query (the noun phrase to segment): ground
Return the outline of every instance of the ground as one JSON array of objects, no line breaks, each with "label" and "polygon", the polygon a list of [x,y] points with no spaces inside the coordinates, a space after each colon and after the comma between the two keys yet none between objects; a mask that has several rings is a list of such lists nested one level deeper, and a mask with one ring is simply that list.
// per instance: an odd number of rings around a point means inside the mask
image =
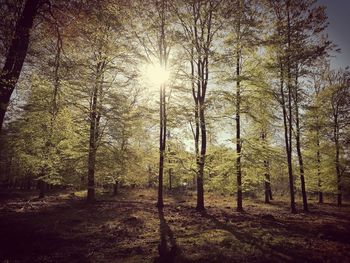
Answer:
[{"label": "ground", "polygon": [[159,210],[155,207],[156,191],[145,189],[124,189],[116,198],[106,194],[100,196],[94,204],[87,204],[81,193],[64,192],[52,194],[42,200],[36,199],[33,193],[24,193],[14,192],[0,194],[0,262],[338,262],[350,262],[350,207],[347,203],[342,209],[330,204],[322,204],[310,203],[310,213],[290,214],[287,202],[275,201],[270,205],[258,200],[245,201],[245,213],[239,213],[234,210],[234,197],[210,194],[206,195],[206,212],[195,212],[195,194],[190,192],[165,195],[165,209]]}]

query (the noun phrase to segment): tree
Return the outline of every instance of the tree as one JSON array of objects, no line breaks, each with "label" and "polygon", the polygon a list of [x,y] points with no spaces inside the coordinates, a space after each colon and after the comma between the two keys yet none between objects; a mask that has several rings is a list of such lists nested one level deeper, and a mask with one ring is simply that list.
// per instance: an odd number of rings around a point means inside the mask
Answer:
[{"label": "tree", "polygon": [[199,212],[205,209],[204,202],[204,185],[203,187],[205,162],[207,147],[207,131],[205,114],[206,104],[206,97],[209,79],[209,67],[214,38],[216,34],[221,27],[221,23],[217,22],[217,13],[223,1],[203,0],[193,0],[193,1],[181,3],[175,11],[183,29],[183,36],[187,43],[184,47],[189,58],[191,87],[192,94],[195,106],[194,113],[195,126],[193,130],[194,131],[195,147],[197,170],[197,203],[196,208]]},{"label": "tree", "polygon": [[134,68],[126,68],[134,62],[130,59],[131,53],[126,52],[133,48],[128,46],[126,38],[129,36],[121,33],[125,31],[122,21],[127,18],[124,14],[128,7],[114,1],[90,1],[88,5],[81,6],[79,10],[80,14],[79,18],[66,29],[70,40],[68,48],[71,56],[68,65],[75,74],[71,78],[72,94],[71,101],[81,113],[80,118],[84,121],[88,120],[89,127],[87,132],[89,133],[87,164],[88,162],[87,173],[88,185],[87,200],[91,202],[95,200],[95,171],[98,148],[103,144],[108,122],[113,119],[111,113],[114,107],[113,94],[117,92],[118,85],[123,86],[131,85],[136,75]]},{"label": "tree", "polygon": [[340,157],[341,159],[341,141],[344,135],[343,133],[345,129],[350,123],[350,118],[349,114],[350,110],[350,72],[346,70],[340,70],[337,72],[332,71],[327,74],[327,78],[328,86],[324,92],[330,97],[329,104],[330,102],[330,119],[333,132],[332,140],[333,140],[335,151],[334,161],[337,179],[337,205],[340,206],[342,205],[342,174],[344,173],[344,169],[341,164]]},{"label": "tree", "polygon": [[26,57],[30,39],[30,35],[34,20],[37,14],[39,6],[40,0],[26,0],[23,10],[20,16],[17,21],[14,34],[6,56],[6,60],[2,69],[0,76],[0,133],[2,128],[6,111],[13,91],[18,80],[20,75],[25,58]]},{"label": "tree", "polygon": [[[170,1],[166,0],[148,0],[147,10],[143,7],[145,1],[137,2],[138,6],[137,6],[140,17],[148,21],[147,31],[145,32],[143,27],[135,32],[136,36],[144,50],[144,56],[147,63],[152,65],[158,70],[157,74],[168,75],[169,59],[171,48],[171,22]],[[160,208],[164,207],[163,194],[164,161],[166,148],[167,130],[167,112],[166,91],[168,86],[167,79],[163,75],[164,79],[160,83],[156,83],[160,86],[159,101],[159,155],[158,178],[158,186],[157,207]],[[160,76],[154,76],[159,78]]]},{"label": "tree", "polygon": [[[241,120],[242,116],[246,111],[244,103],[247,96],[244,91],[248,88],[244,86],[251,84],[254,69],[244,69],[248,63],[247,61],[252,60],[254,52],[256,52],[257,45],[260,41],[257,33],[259,17],[260,15],[257,10],[257,4],[253,1],[234,0],[229,2],[232,7],[228,7],[229,20],[228,25],[231,31],[229,36],[226,41],[226,45],[231,45],[230,50],[232,53],[228,55],[230,63],[233,67],[228,70],[235,72],[235,75],[228,79],[235,81],[235,97],[234,95],[236,135],[235,137],[236,145],[236,166],[237,194],[237,211],[243,211],[242,180],[242,122]],[[231,10],[232,14],[229,14]]]}]

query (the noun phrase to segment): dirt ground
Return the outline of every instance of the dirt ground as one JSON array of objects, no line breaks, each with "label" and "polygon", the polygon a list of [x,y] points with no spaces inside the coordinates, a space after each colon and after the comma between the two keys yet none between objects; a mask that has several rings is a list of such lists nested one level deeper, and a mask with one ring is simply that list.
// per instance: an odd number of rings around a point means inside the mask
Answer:
[{"label": "dirt ground", "polygon": [[206,195],[206,213],[195,212],[195,193],[187,193],[166,195],[164,210],[158,210],[155,206],[156,194],[155,190],[125,190],[116,197],[101,195],[95,204],[87,204],[81,193],[55,193],[41,200],[35,198],[33,193],[0,193],[0,262],[338,262],[350,262],[350,208],[348,204],[340,209],[332,204],[310,204],[311,213],[290,214],[288,207],[288,202],[274,201],[269,206],[260,201],[245,201],[245,213],[234,212],[234,198],[210,194]]}]

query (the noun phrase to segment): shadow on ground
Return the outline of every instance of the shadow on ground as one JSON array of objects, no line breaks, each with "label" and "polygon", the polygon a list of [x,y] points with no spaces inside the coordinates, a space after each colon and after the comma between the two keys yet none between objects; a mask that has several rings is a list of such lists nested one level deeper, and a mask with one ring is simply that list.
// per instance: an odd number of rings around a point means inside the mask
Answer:
[{"label": "shadow on ground", "polygon": [[213,195],[207,196],[207,211],[200,213],[194,210],[194,198],[190,195],[169,195],[165,197],[165,208],[157,209],[155,205],[156,192],[148,190],[123,191],[118,197],[103,196],[95,204],[86,204],[83,198],[72,194],[59,194],[40,200],[16,197],[4,199],[0,206],[0,261],[33,262],[178,262],[350,262],[350,207],[338,208],[334,206],[313,204],[310,213],[289,214],[288,203],[278,202],[268,205],[258,202],[246,202],[246,213],[236,213],[232,207],[232,200]]}]

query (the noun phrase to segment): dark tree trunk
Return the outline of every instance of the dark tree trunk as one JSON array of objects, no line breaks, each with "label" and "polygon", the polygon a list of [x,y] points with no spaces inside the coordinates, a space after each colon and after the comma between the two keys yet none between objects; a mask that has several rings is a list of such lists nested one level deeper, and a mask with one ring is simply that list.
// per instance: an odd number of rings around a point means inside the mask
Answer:
[{"label": "dark tree trunk", "polygon": [[118,190],[119,182],[120,181],[116,180],[113,187],[113,196],[116,196],[118,194]]},{"label": "dark tree trunk", "polygon": [[194,131],[197,168],[197,204],[196,208],[199,212],[205,210],[204,201],[204,171],[206,155],[207,140],[205,116],[205,99],[209,76],[209,67],[210,49],[214,32],[212,32],[212,17],[215,8],[212,1],[204,3],[200,1],[194,1],[191,5],[192,17],[191,34],[190,38],[193,45],[191,49],[191,57],[190,61],[191,65],[191,71],[192,93],[195,104],[195,113],[196,131]]},{"label": "dark tree trunk", "polygon": [[160,126],[159,147],[159,154],[160,152],[159,165],[158,186],[158,194],[157,207],[161,209],[164,205],[163,198],[163,184],[164,162],[164,155],[166,144],[166,120],[165,89],[165,84],[162,84],[160,88]]},{"label": "dark tree trunk", "polygon": [[[165,91],[166,83],[162,83],[160,87],[160,125],[159,148],[159,165],[158,188],[158,194],[157,207],[161,209],[164,205],[163,198],[163,183],[164,161],[164,157],[166,146],[167,125],[166,104],[166,96]],[[159,60],[160,66],[166,69],[169,52],[167,44],[166,33],[166,9],[167,9],[165,1],[161,1],[161,4],[159,12],[160,23],[158,43]]]},{"label": "dark tree trunk", "polygon": [[46,184],[43,180],[39,180],[38,182],[39,194],[39,198],[41,199],[45,197],[46,191]]},{"label": "dark tree trunk", "polygon": [[[291,145],[291,141],[289,136],[291,136],[291,119],[288,123],[288,119],[285,99],[284,86],[284,82],[283,67],[281,66],[280,92],[281,98],[281,103],[283,114],[284,133],[285,141],[285,148],[287,157],[288,173],[289,182],[290,194],[290,198],[291,212],[296,214],[296,210],[294,194],[294,184],[292,166]],[[290,95],[289,97],[289,114],[291,114]],[[290,88],[289,91],[290,93]]]},{"label": "dark tree trunk", "polygon": [[270,203],[270,200],[273,200],[272,195],[271,185],[270,180],[269,166],[269,162],[268,161],[264,161],[265,171],[265,185],[264,183],[265,189],[265,203]]},{"label": "dark tree trunk", "polygon": [[201,98],[199,101],[200,108],[199,109],[199,115],[201,138],[201,149],[199,159],[199,168],[197,180],[197,203],[196,210],[201,211],[205,210],[204,201],[204,185],[203,187],[204,179],[204,167],[205,163],[206,147],[207,142],[206,141],[206,126],[205,119],[204,106],[204,102]]},{"label": "dark tree trunk", "polygon": [[239,81],[240,75],[240,50],[237,51],[236,73],[237,77],[236,88],[236,152],[237,156],[236,163],[237,188],[237,211],[241,212],[243,211],[242,196],[242,184],[241,163],[241,146],[240,125],[240,106],[241,100],[240,79]]},{"label": "dark tree trunk", "polygon": [[15,30],[6,58],[2,71],[0,75],[0,133],[3,125],[5,115],[12,93],[19,78],[22,68],[27,52],[29,44],[30,38],[30,32],[33,25],[33,22],[36,15],[39,3],[39,0],[26,0],[22,13],[17,22]]},{"label": "dark tree trunk", "polygon": [[288,105],[289,111],[289,115],[288,134],[289,132],[288,139],[288,144],[289,146],[287,150],[288,171],[289,182],[290,192],[291,213],[296,213],[295,197],[294,186],[293,168],[292,161],[292,115],[291,111],[292,107],[291,102],[291,97],[290,93],[291,93],[290,87],[288,93],[289,93],[288,100],[289,100]]},{"label": "dark tree trunk", "polygon": [[[195,78],[196,80],[195,72],[195,68],[194,51],[192,47],[191,54],[191,71],[192,93],[195,104],[195,110],[194,114],[195,122],[195,128],[193,132],[195,145],[195,152],[197,169],[196,171],[196,175],[193,179],[193,183],[196,187],[197,198],[197,202],[196,209],[200,211],[205,209],[204,206],[204,197],[203,178],[204,168],[202,172],[200,168],[204,166],[201,163],[201,158],[199,150],[200,132],[200,110],[201,106],[199,101],[200,95],[200,83],[197,79],[197,85],[195,85]],[[199,78],[199,69],[197,72]]]},{"label": "dark tree trunk", "polygon": [[152,186],[152,170],[150,166],[148,166],[148,187],[151,188]]},{"label": "dark tree trunk", "polygon": [[306,213],[308,211],[308,207],[306,189],[305,185],[304,168],[303,159],[301,149],[301,144],[300,140],[301,132],[300,128],[299,111],[299,106],[298,85],[297,87],[298,81],[298,77],[296,77],[295,85],[296,83],[294,95],[295,109],[296,129],[296,134],[295,139],[296,137],[296,145],[298,158],[299,166],[300,177],[301,187],[302,196],[303,204],[303,209]]},{"label": "dark tree trunk", "polygon": [[[270,200],[273,200],[272,193],[271,185],[270,170],[270,165],[268,160],[264,160],[265,176],[265,185],[264,183],[265,189],[265,203],[270,203]],[[261,136],[264,144],[266,145],[267,143],[267,133],[264,131],[263,131]]]},{"label": "dark tree trunk", "polygon": [[237,156],[236,163],[236,172],[237,194],[237,208],[236,208],[238,212],[243,212],[242,184],[241,157],[241,150],[242,146],[241,139],[240,117],[241,111],[241,83],[240,79],[241,75],[241,64],[240,66],[241,58],[241,45],[240,41],[241,35],[241,16],[243,11],[242,8],[242,0],[237,1],[238,9],[238,21],[236,27],[236,32],[238,40],[236,50],[236,113],[236,152]]},{"label": "dark tree trunk", "polygon": [[336,154],[335,155],[335,161],[337,180],[337,206],[339,206],[339,208],[342,204],[342,190],[341,177],[340,164],[339,157],[340,153],[339,136],[339,130],[338,117],[338,113],[334,114],[334,138]]},{"label": "dark tree trunk", "polygon": [[[173,190],[172,189],[172,175],[173,177],[172,172],[173,172],[171,167],[171,163],[172,161],[169,157],[168,162],[170,167],[169,167],[168,171],[168,175],[169,191]],[[168,141],[170,140],[170,131],[169,129],[167,133]],[[171,149],[169,144],[168,149],[168,153],[170,157],[171,154]]]},{"label": "dark tree trunk", "polygon": [[98,88],[97,84],[95,84],[93,92],[92,99],[90,117],[90,133],[89,144],[88,167],[88,182],[87,201],[92,203],[95,199],[95,166],[97,146],[98,124],[97,125],[98,120],[97,107],[98,92]]},{"label": "dark tree trunk", "polygon": [[[292,69],[290,54],[288,54],[287,59],[287,74],[288,80],[287,84],[288,92],[288,114],[287,137],[288,145],[286,144],[287,155],[288,163],[288,173],[289,181],[290,193],[291,213],[297,213],[295,202],[294,181],[292,163],[292,125],[293,121],[292,106],[292,84],[291,67]],[[287,1],[287,25],[288,31],[287,29],[288,53],[291,48],[291,27],[290,18],[289,1]],[[284,116],[285,122],[287,122],[287,116]]]},{"label": "dark tree trunk", "polygon": [[316,152],[317,158],[317,168],[318,186],[318,201],[319,203],[323,203],[323,195],[322,188],[321,171],[321,163],[320,146],[319,127],[317,123],[317,135],[316,133],[317,139],[316,137],[317,143],[317,154]]}]

